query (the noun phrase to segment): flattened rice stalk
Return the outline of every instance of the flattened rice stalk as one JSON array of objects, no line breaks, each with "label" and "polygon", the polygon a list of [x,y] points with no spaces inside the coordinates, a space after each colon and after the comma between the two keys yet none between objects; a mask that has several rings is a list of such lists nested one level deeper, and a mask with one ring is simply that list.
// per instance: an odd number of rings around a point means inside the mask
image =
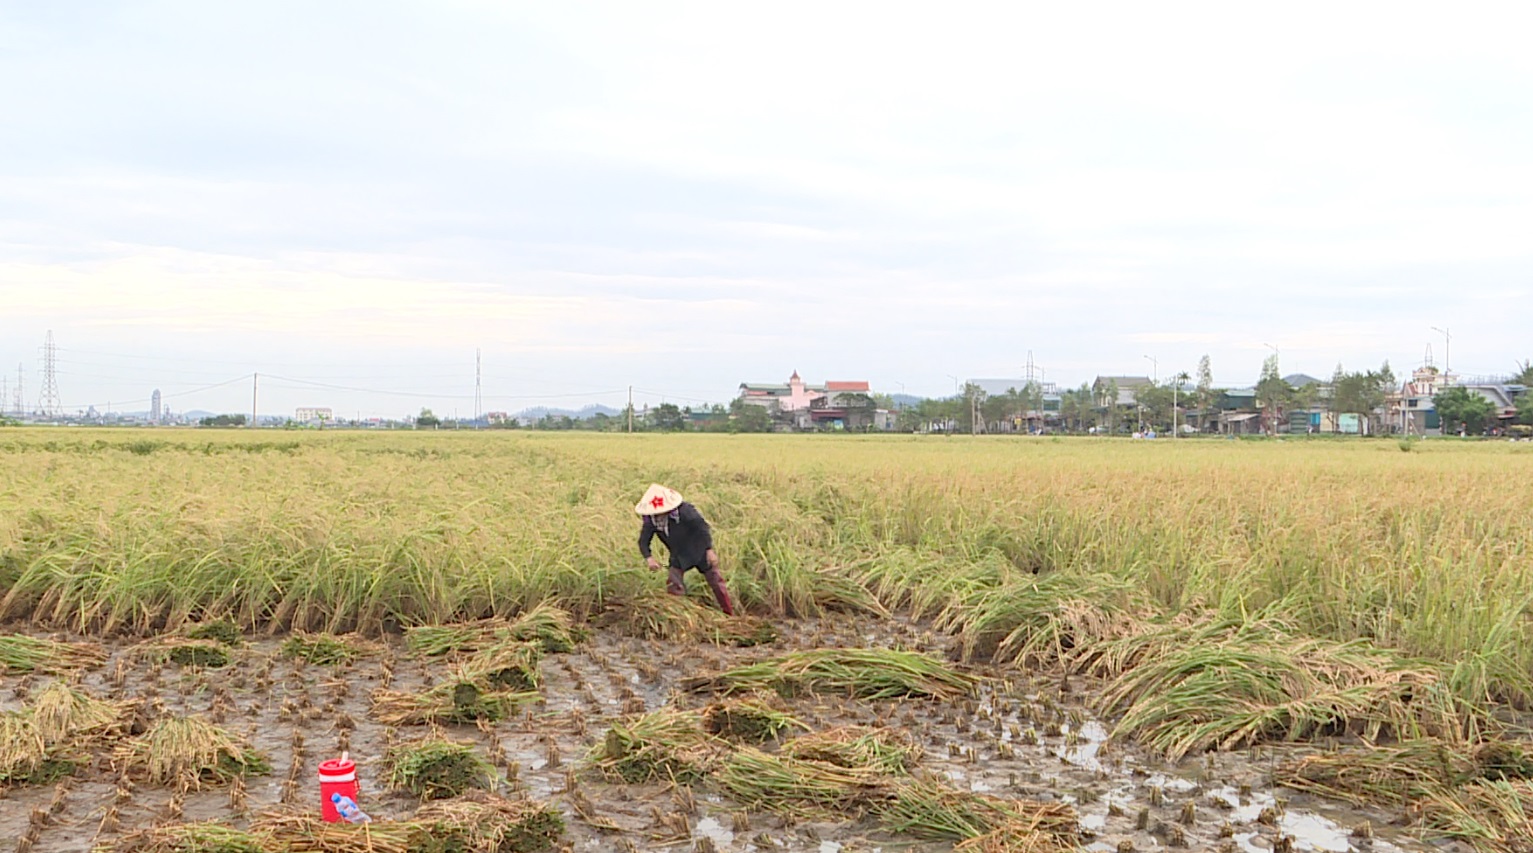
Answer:
[{"label": "flattened rice stalk", "polygon": [[565,822],[561,813],[547,804],[529,800],[513,800],[472,790],[459,799],[428,803],[418,810],[411,822],[419,828],[417,838],[421,850],[466,851],[470,853],[530,853],[550,849],[564,834]]},{"label": "flattened rice stalk", "polygon": [[1066,804],[1004,799],[956,790],[945,782],[929,779],[902,783],[892,788],[892,796],[878,804],[874,810],[881,822],[892,831],[926,839],[959,841],[987,836],[1003,828],[1024,829],[1055,838],[1062,843],[1072,843],[1078,838],[1078,818],[1074,809]]},{"label": "flattened rice stalk", "polygon": [[326,665],[349,663],[366,654],[377,650],[377,645],[355,636],[296,631],[280,646],[280,653],[285,658],[303,660],[311,664]]},{"label": "flattened rice stalk", "polygon": [[123,837],[110,846],[97,848],[98,853],[219,853],[268,853],[285,848],[267,833],[239,830],[214,821],[153,826],[137,830]]},{"label": "flattened rice stalk", "polygon": [[747,616],[731,616],[698,603],[684,596],[659,594],[640,597],[609,606],[601,619],[604,626],[641,639],[658,639],[691,642],[710,642],[715,644],[745,647],[773,643],[779,637],[776,627],[769,622]]},{"label": "flattened rice stalk", "polygon": [[716,781],[725,792],[745,806],[785,813],[809,816],[833,812],[857,814],[888,795],[887,779],[876,771],[773,756],[751,747],[743,747],[727,759],[719,769]]},{"label": "flattened rice stalk", "polygon": [[376,690],[372,695],[372,713],[377,720],[387,725],[414,725],[434,723],[464,723],[482,720],[496,722],[511,716],[519,706],[537,701],[542,697],[536,692],[522,692],[487,689],[469,680],[450,680],[442,683],[422,693],[409,693],[385,689]]},{"label": "flattened rice stalk", "polygon": [[390,822],[375,820],[367,824],[328,823],[323,821],[315,809],[300,812],[290,811],[267,812],[252,822],[251,831],[269,836],[275,841],[275,850],[302,851],[306,853],[418,853],[422,848],[416,843],[419,838],[419,828],[415,823],[402,821]]},{"label": "flattened rice stalk", "polygon": [[956,670],[930,656],[920,653],[881,648],[823,649],[789,653],[714,675],[686,679],[681,683],[685,689],[700,692],[736,693],[747,691],[774,690],[784,696],[823,693],[868,699],[919,697],[953,699],[972,694],[979,681],[976,677]]},{"label": "flattened rice stalk", "polygon": [[795,729],[809,731],[808,726],[790,714],[772,707],[759,699],[743,699],[718,701],[704,709],[701,716],[701,726],[709,733],[731,739],[760,744],[775,740]]},{"label": "flattened rice stalk", "polygon": [[108,655],[102,646],[91,643],[68,643],[16,634],[0,634],[0,673],[26,673],[55,674],[100,666],[106,662]]},{"label": "flattened rice stalk", "polygon": [[814,761],[845,768],[863,768],[891,775],[907,775],[913,770],[921,753],[920,747],[913,738],[899,731],[885,727],[846,726],[811,733],[789,740],[781,749],[782,756],[799,760]]}]

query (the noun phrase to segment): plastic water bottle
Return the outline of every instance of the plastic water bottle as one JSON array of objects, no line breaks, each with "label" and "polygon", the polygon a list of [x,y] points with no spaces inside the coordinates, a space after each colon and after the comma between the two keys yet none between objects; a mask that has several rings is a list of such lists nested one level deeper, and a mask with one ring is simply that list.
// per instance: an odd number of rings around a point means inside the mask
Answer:
[{"label": "plastic water bottle", "polygon": [[371,818],[361,810],[355,801],[348,797],[338,793],[332,793],[331,799],[335,806],[338,814],[348,823],[371,823]]}]

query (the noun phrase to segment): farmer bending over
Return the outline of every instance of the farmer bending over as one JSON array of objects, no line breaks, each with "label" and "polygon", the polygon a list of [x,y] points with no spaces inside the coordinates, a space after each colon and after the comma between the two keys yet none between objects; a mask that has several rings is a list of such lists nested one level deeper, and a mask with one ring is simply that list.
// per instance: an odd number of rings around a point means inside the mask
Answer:
[{"label": "farmer bending over", "polygon": [[719,561],[713,546],[710,527],[699,511],[692,504],[684,502],[680,493],[654,483],[634,509],[642,519],[638,547],[650,571],[659,570],[661,564],[651,555],[651,541],[657,535],[669,551],[667,593],[680,596],[686,594],[685,573],[694,568],[702,573],[722,611],[730,615],[734,614],[731,600],[719,570]]}]

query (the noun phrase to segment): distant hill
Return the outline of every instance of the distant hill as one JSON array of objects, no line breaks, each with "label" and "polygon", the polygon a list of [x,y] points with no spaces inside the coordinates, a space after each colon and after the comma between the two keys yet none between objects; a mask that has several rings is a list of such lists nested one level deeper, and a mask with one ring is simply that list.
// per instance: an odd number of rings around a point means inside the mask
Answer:
[{"label": "distant hill", "polygon": [[623,411],[603,405],[595,404],[586,406],[578,410],[558,409],[546,407],[536,407],[525,409],[515,414],[515,418],[525,421],[535,421],[540,420],[546,416],[559,417],[569,417],[575,420],[584,420],[592,418],[599,414],[603,414],[610,417],[620,415]]}]

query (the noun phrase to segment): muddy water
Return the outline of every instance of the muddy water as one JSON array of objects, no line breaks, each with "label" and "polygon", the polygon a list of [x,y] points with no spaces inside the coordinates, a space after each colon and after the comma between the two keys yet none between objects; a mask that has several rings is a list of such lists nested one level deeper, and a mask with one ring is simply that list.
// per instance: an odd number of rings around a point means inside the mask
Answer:
[{"label": "muddy water", "polygon": [[[1463,845],[1427,844],[1389,826],[1394,816],[1273,790],[1269,780],[1280,753],[1270,750],[1202,756],[1172,766],[1109,738],[1109,723],[1090,716],[1090,685],[999,671],[977,698],[956,703],[917,701],[867,703],[832,697],[798,699],[794,711],[815,729],[853,723],[893,725],[914,734],[925,750],[920,765],[975,793],[1071,802],[1079,811],[1088,851],[1118,851],[1126,841],[1137,851],[1171,848],[1248,853],[1271,850],[1283,835],[1300,851],[1468,851]],[[684,677],[767,657],[785,649],[893,645],[945,655],[948,641],[902,621],[789,622],[776,646],[741,650],[600,635],[574,654],[548,656],[542,665],[545,699],[516,719],[485,727],[450,726],[449,736],[475,743],[499,765],[504,789],[555,802],[569,817],[568,847],[578,851],[690,849],[710,843],[717,850],[844,851],[944,851],[952,845],[891,837],[870,823],[804,822],[744,810],[715,794],[660,785],[613,785],[583,770],[583,756],[623,714],[671,705],[700,708],[708,699],[677,690]],[[19,787],[0,793],[0,839],[21,837],[35,809],[53,810],[34,850],[75,851],[110,843],[127,831],[169,820],[215,819],[242,826],[248,816],[285,802],[318,808],[317,764],[347,749],[359,764],[365,810],[380,820],[409,818],[418,806],[412,797],[380,789],[381,758],[390,744],[425,735],[424,727],[390,729],[371,720],[369,695],[376,687],[419,691],[446,676],[445,663],[409,657],[397,640],[350,666],[313,666],[278,659],[276,641],[250,642],[230,668],[209,672],[143,665],[119,646],[106,666],[86,674],[82,682],[95,696],[146,699],[159,713],[208,715],[268,754],[273,773],[249,779],[242,795],[220,788],[178,794],[146,784],[121,794],[106,756],[61,788]],[[0,709],[14,710],[49,678],[0,675]],[[1365,842],[1351,833],[1368,822],[1376,837]]]}]

